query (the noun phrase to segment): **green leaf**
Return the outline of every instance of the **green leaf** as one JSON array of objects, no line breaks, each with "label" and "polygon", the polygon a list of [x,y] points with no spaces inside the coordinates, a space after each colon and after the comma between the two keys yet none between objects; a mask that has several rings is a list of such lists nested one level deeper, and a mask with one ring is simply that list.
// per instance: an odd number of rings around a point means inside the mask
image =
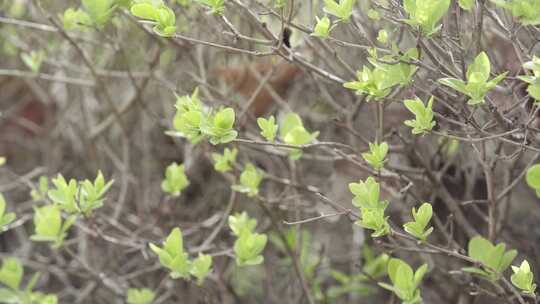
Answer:
[{"label": "green leaf", "polygon": [[417,288],[418,288],[423,278],[427,272],[428,268],[428,264],[424,264],[418,268],[414,274],[414,287]]},{"label": "green leaf", "polygon": [[280,137],[283,138],[294,129],[298,127],[303,127],[303,124],[301,119],[299,115],[295,113],[288,113],[285,117],[281,123],[280,128]]},{"label": "green leaf", "polygon": [[133,15],[140,18],[154,21],[155,25],[153,29],[155,33],[161,36],[166,37],[170,37],[174,35],[176,31],[176,17],[173,10],[167,6],[161,1],[156,1],[152,2],[148,1],[147,2],[137,3],[131,6],[130,10]]},{"label": "green leaf", "polygon": [[[306,130],[299,115],[295,113],[288,113],[283,120],[280,125],[280,136],[282,141],[288,144],[295,145],[303,145],[308,144],[312,142],[316,139],[320,132],[315,132],[311,133]],[[290,159],[296,160],[300,158],[302,154],[302,151],[297,149],[292,149],[290,153]]]},{"label": "green leaf", "polygon": [[[402,260],[394,258],[391,258],[388,263],[387,268],[388,266],[387,271],[388,275],[392,283],[395,283],[397,280],[397,275],[398,269],[404,263]],[[412,276],[411,274],[411,278],[412,280]],[[411,272],[412,274],[412,269]]]},{"label": "green leaf", "polygon": [[539,101],[540,99],[540,85],[535,84],[533,85],[529,85],[527,89],[528,94],[532,97],[537,101]]},{"label": "green leaf", "polygon": [[191,263],[188,258],[187,253],[184,251],[182,233],[179,228],[174,228],[163,243],[163,247],[161,248],[154,244],[150,243],[149,245],[152,251],[154,251],[159,257],[160,264],[171,271],[170,275],[173,279],[180,278],[186,278],[188,277],[192,267]]},{"label": "green leaf", "polygon": [[353,10],[356,0],[339,0],[339,4],[332,0],[324,0],[324,12],[339,18],[340,21],[344,22],[348,22],[352,14]]},{"label": "green leaf", "polygon": [[332,28],[330,19],[325,15],[322,19],[316,16],[316,20],[317,22],[311,35],[316,37],[323,38],[323,39],[328,37],[330,32]]},{"label": "green leaf", "polygon": [[407,109],[415,115],[415,120],[405,120],[404,124],[412,128],[412,134],[420,134],[424,135],[431,131],[436,124],[434,120],[434,114],[432,110],[433,104],[433,95],[428,102],[428,103],[425,107],[424,103],[418,98],[411,100],[405,100],[404,103]]},{"label": "green leaf", "polygon": [[362,269],[363,272],[373,278],[377,278],[382,277],[386,274],[387,265],[390,258],[387,254],[383,253],[375,257],[373,253],[367,244],[364,244],[362,250],[363,256],[365,261],[364,262]]},{"label": "green leaf", "polygon": [[0,228],[2,228],[7,225],[14,221],[16,217],[15,213],[5,213],[6,207],[6,202],[3,195],[0,192]]},{"label": "green leaf", "polygon": [[232,130],[235,120],[235,114],[233,108],[226,108],[219,111],[210,120],[213,122],[210,124],[209,120],[205,120],[201,121],[200,125],[200,129],[203,134],[210,137],[210,142],[215,145],[222,143],[227,143],[233,140],[237,137],[237,132],[234,130]]},{"label": "green leaf", "polygon": [[192,267],[187,255],[187,254],[188,253],[182,252],[173,258],[169,265],[167,265],[171,272],[170,276],[174,279],[181,278],[187,278],[189,277],[189,273]]},{"label": "green leaf", "polygon": [[361,220],[357,221],[356,223],[363,227],[375,231],[370,235],[375,238],[380,237],[387,235],[390,231],[390,227],[388,221],[387,222],[388,217],[385,218],[384,209],[377,209],[361,208],[361,216],[362,214]]},{"label": "green leaf", "polygon": [[52,202],[59,206],[63,210],[69,213],[76,213],[80,211],[76,201],[76,197],[78,190],[78,185],[76,180],[72,179],[68,183],[60,173],[58,176],[52,179],[52,181],[55,187],[54,189],[48,191],[48,195]]},{"label": "green leaf", "polygon": [[468,67],[466,76],[468,81],[475,80],[474,82],[487,82],[491,71],[490,62],[488,57],[485,52],[480,52],[474,60],[472,64]]},{"label": "green leaf", "polygon": [[231,108],[225,108],[217,113],[214,119],[214,126],[217,128],[225,129],[227,130],[231,129],[234,123],[235,119],[235,114],[233,109]]},{"label": "green leaf", "polygon": [[511,281],[513,285],[520,289],[524,294],[534,295],[536,287],[536,284],[534,284],[534,276],[531,271],[529,263],[525,260],[523,260],[520,266],[512,266],[513,273],[511,277]]},{"label": "green leaf", "polygon": [[523,64],[523,68],[533,71],[534,76],[518,76],[519,79],[530,84],[527,89],[528,94],[536,100],[540,100],[540,58],[533,56],[532,60]]},{"label": "green leaf", "polygon": [[486,260],[488,255],[494,250],[494,246],[486,239],[480,236],[475,236],[469,241],[468,246],[468,255],[472,258],[479,261],[484,261]]},{"label": "green leaf", "polygon": [[[398,291],[397,296],[404,300],[408,300],[412,297],[414,289],[414,273],[411,267],[407,263],[402,262],[397,268],[395,275],[394,287]],[[393,261],[391,259],[390,263]]]},{"label": "green leaf", "polygon": [[174,228],[166,239],[164,243],[164,245],[163,249],[172,256],[176,255],[183,251],[183,239],[181,231],[179,228]]},{"label": "green leaf", "polygon": [[[368,102],[372,99],[376,100],[380,100],[387,96],[390,92],[392,87],[397,86],[404,86],[410,83],[417,69],[415,65],[405,63],[418,58],[418,51],[414,48],[407,50],[402,56],[397,52],[392,55],[383,56],[382,58],[377,58],[377,54],[375,49],[369,53],[373,56],[367,59],[374,66],[373,70],[365,65],[362,70],[357,71],[357,81],[347,82],[343,87],[355,90],[357,94],[368,94]],[[383,62],[389,62],[388,64]]]},{"label": "green leaf", "polygon": [[506,247],[504,243],[501,243],[496,246],[486,239],[480,236],[475,236],[469,241],[468,248],[468,255],[475,260],[480,262],[483,264],[482,269],[480,272],[473,270],[474,272],[482,274],[484,271],[487,275],[488,279],[494,280],[498,279],[509,266],[517,254],[517,251],[513,250],[505,252]]},{"label": "green leaf", "polygon": [[372,237],[380,237],[390,233],[390,227],[384,212],[389,203],[385,201],[379,201],[379,184],[375,181],[373,177],[368,177],[365,182],[361,181],[358,183],[349,183],[349,190],[354,194],[353,204],[361,210],[361,219],[356,223],[363,227],[373,230]]},{"label": "green leaf", "polygon": [[235,147],[231,150],[227,148],[225,148],[223,154],[213,153],[212,152],[212,157],[214,161],[214,169],[219,172],[227,172],[231,170],[232,170],[232,166],[235,164],[238,151]]},{"label": "green leaf", "polygon": [[257,225],[257,220],[249,217],[245,211],[244,212],[235,214],[228,217],[228,222],[229,226],[233,232],[234,235],[239,236],[244,233],[252,233]]},{"label": "green leaf", "polygon": [[211,270],[212,262],[212,257],[209,255],[207,255],[199,253],[198,257],[193,261],[192,266],[191,274],[197,278],[197,281],[200,286]]},{"label": "green leaf", "polygon": [[36,201],[42,200],[46,200],[48,191],[49,191],[49,180],[47,176],[40,176],[39,181],[39,185],[37,189],[32,189],[30,194],[33,200]]},{"label": "green leaf", "polygon": [[167,167],[165,173],[165,178],[162,182],[161,187],[163,191],[170,194],[174,196],[179,196],[184,189],[190,184],[185,173],[183,165],[179,165],[175,163],[173,163]]},{"label": "green leaf", "polygon": [[271,116],[267,119],[261,117],[257,119],[257,123],[259,127],[261,130],[260,134],[269,142],[273,142],[276,136],[278,128],[278,126],[275,122],[275,116]]},{"label": "green leaf", "polygon": [[364,181],[359,181],[359,183],[350,183],[349,188],[350,192],[354,195],[353,203],[356,207],[363,208],[370,208],[375,209],[385,207],[385,204],[380,204],[379,197],[380,191],[380,187],[373,177],[369,177]]},{"label": "green leaf", "polygon": [[9,287],[14,290],[18,290],[23,277],[24,271],[23,266],[17,258],[10,257],[3,259],[2,264],[0,268],[0,283],[4,284],[5,286]]},{"label": "green leaf", "polygon": [[384,165],[386,161],[386,157],[389,147],[386,142],[379,143],[381,144],[375,143],[369,143],[369,147],[370,151],[362,154],[363,159],[371,166],[376,170],[380,170]]},{"label": "green leaf", "polygon": [[462,93],[467,94],[466,85],[466,83],[461,80],[452,78],[443,78],[438,80],[441,84],[445,85],[452,88],[457,91]]},{"label": "green leaf", "polygon": [[131,14],[137,17],[143,19],[152,20],[154,21],[158,19],[157,15],[158,11],[157,10],[154,6],[149,3],[138,3],[140,4],[135,4],[131,6],[130,10]]},{"label": "green leaf", "polygon": [[259,190],[259,186],[262,181],[264,176],[262,171],[258,169],[252,164],[248,163],[245,167],[243,171],[240,176],[240,185],[233,185],[232,189],[238,192],[245,193],[250,197],[258,196]]},{"label": "green leaf", "polygon": [[237,237],[234,246],[234,250],[236,258],[236,262],[238,266],[243,266],[256,265],[263,262],[264,258],[261,254],[265,247],[267,242],[267,236],[263,234],[259,234],[254,232],[257,220],[249,218],[248,214],[244,212],[241,214],[237,214],[228,218],[230,228]]},{"label": "green leaf", "polygon": [[93,183],[89,180],[85,180],[80,183],[79,197],[79,206],[82,212],[86,216],[91,215],[92,211],[98,208],[102,207],[104,199],[103,197],[113,184],[114,180],[112,180],[105,184],[105,180],[101,171],[99,171]]},{"label": "green leaf", "polygon": [[427,270],[427,265],[425,264],[418,268],[417,272],[413,272],[412,268],[405,262],[399,259],[393,258],[388,261],[387,272],[392,283],[392,285],[384,283],[379,283],[380,286],[395,293],[397,297],[406,303],[421,303],[420,292],[418,288]]},{"label": "green leaf", "polygon": [[414,27],[419,27],[425,35],[429,37],[438,31],[440,27],[438,24],[449,8],[450,4],[450,0],[404,0],[404,9],[409,15],[409,19],[403,21]]},{"label": "green leaf", "polygon": [[264,258],[261,254],[265,247],[267,242],[267,236],[263,234],[253,233],[244,233],[237,239],[234,245],[234,250],[236,257],[236,262],[238,266],[249,266],[261,264],[264,260]]},{"label": "green leaf", "polygon": [[540,164],[535,164],[527,169],[526,177],[526,181],[529,186],[534,189],[540,189]]},{"label": "green leaf", "polygon": [[61,232],[62,230],[62,221],[60,209],[57,205],[46,205],[42,207],[34,207],[34,218],[35,234],[31,236],[31,240],[38,241],[54,242],[56,247],[60,245],[63,240],[64,236]]},{"label": "green leaf", "polygon": [[423,203],[418,210],[418,211],[414,208],[412,209],[412,213],[414,220],[413,222],[409,222],[404,224],[405,231],[419,239],[425,241],[428,235],[432,232],[433,228],[431,227],[427,229],[426,228],[432,216],[432,206],[428,203]]},{"label": "green leaf", "polygon": [[493,88],[503,79],[504,79],[507,73],[504,73],[489,81],[488,81],[491,69],[489,59],[486,53],[484,52],[478,54],[474,61],[467,69],[467,83],[457,79],[447,78],[439,79],[439,82],[456,90],[470,97],[468,104],[470,105],[483,104],[486,93]]},{"label": "green leaf", "polygon": [[64,221],[62,221],[61,213],[59,207],[56,205],[46,205],[42,207],[34,207],[34,218],[35,234],[31,236],[31,240],[41,242],[52,242],[52,248],[59,248],[62,244],[67,234],[67,230],[71,227],[76,220],[76,216],[70,216]]},{"label": "green leaf", "polygon": [[517,255],[517,251],[515,250],[511,250],[509,251],[504,253],[503,257],[502,258],[498,264],[496,268],[501,274],[509,267]]},{"label": "green leaf", "polygon": [[127,298],[126,300],[128,304],[150,304],[155,298],[155,293],[151,290],[147,288],[137,289],[133,288],[129,288],[127,292]]}]

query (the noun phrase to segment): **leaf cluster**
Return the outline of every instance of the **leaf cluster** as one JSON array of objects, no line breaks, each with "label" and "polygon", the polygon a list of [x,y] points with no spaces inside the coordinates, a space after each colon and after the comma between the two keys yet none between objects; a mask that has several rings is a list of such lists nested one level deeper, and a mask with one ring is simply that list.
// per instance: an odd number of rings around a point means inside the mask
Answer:
[{"label": "leaf cluster", "polygon": [[418,304],[422,303],[421,294],[419,286],[428,269],[427,264],[424,264],[415,271],[405,262],[396,258],[391,258],[388,263],[388,274],[392,283],[392,285],[385,283],[379,283],[380,286],[393,292],[400,300],[401,298],[403,304]]},{"label": "leaf cluster", "polygon": [[356,223],[363,227],[375,231],[370,235],[373,237],[380,237],[386,235],[390,232],[390,227],[384,212],[389,203],[386,201],[380,201],[380,187],[373,177],[369,177],[364,181],[360,181],[357,183],[349,183],[349,190],[354,196],[352,203],[357,207],[360,208],[361,214],[361,219]]},{"label": "leaf cluster", "polygon": [[35,234],[30,237],[31,240],[39,242],[51,242],[52,249],[61,247],[66,236],[69,228],[75,223],[76,219],[75,215],[70,216],[63,220],[60,208],[56,203],[51,205],[47,205],[40,207],[34,207],[34,215],[33,219],[35,228]]},{"label": "leaf cluster", "polygon": [[264,177],[263,172],[252,164],[248,163],[245,167],[240,176],[240,184],[232,185],[232,189],[238,192],[247,194],[248,197],[254,197],[258,195],[259,191],[259,186],[262,181]]},{"label": "leaf cluster", "polygon": [[103,206],[104,196],[113,184],[114,180],[112,180],[106,183],[103,175],[100,170],[93,182],[87,179],[80,181],[74,179],[70,179],[69,182],[60,174],[51,180],[55,188],[48,190],[48,198],[62,210],[68,213],[75,214],[81,214],[85,216],[90,216],[93,210],[97,209]]},{"label": "leaf cluster", "polygon": [[257,265],[263,263],[264,259],[261,253],[262,253],[266,245],[268,239],[266,234],[261,234],[254,232],[257,222],[255,219],[250,218],[244,211],[243,213],[229,216],[228,220],[229,226],[234,234],[237,238],[234,244],[234,250],[236,258],[236,264],[239,266],[248,266]]},{"label": "leaf cluster", "polygon": [[415,237],[422,241],[426,241],[427,237],[432,233],[433,227],[426,228],[430,221],[432,217],[432,213],[433,213],[431,204],[424,202],[417,211],[416,208],[412,208],[412,213],[414,221],[410,222],[404,224],[404,230]]},{"label": "leaf cluster", "polygon": [[174,136],[184,137],[194,144],[198,143],[203,139],[208,138],[211,144],[216,145],[230,142],[234,140],[238,135],[237,131],[233,130],[233,126],[235,121],[235,111],[231,108],[223,108],[214,113],[213,109],[208,108],[203,105],[198,96],[198,89],[195,89],[191,96],[177,96],[176,109],[176,113],[173,121],[174,131],[167,134]]},{"label": "leaf cluster", "polygon": [[470,97],[468,104],[473,105],[486,103],[484,99],[487,92],[494,88],[499,82],[505,78],[507,72],[499,75],[493,79],[489,80],[491,69],[489,58],[485,52],[481,52],[474,60],[472,64],[468,66],[466,76],[467,81],[466,82],[460,79],[452,78],[445,78],[439,79],[440,83],[452,88],[457,91]]},{"label": "leaf cluster", "polygon": [[329,19],[326,15],[322,18],[318,18],[320,17],[316,16],[316,24],[311,35],[316,37],[323,38],[323,39],[328,37],[330,33],[330,31],[337,25],[332,25],[330,18]]},{"label": "leaf cluster", "polygon": [[540,101],[540,59],[534,55],[532,60],[524,63],[523,68],[532,71],[533,75],[526,75],[518,76],[519,79],[529,84],[527,88],[527,93],[537,101]]},{"label": "leaf cluster", "polygon": [[488,240],[480,236],[475,236],[468,242],[468,255],[473,259],[483,264],[479,267],[469,267],[463,268],[463,271],[474,273],[493,281],[497,280],[501,277],[503,272],[508,268],[517,254],[517,250],[512,250],[506,251],[506,244],[501,243],[494,245]]},{"label": "leaf cluster", "polygon": [[130,10],[133,15],[139,18],[147,20],[153,21],[155,25],[153,29],[158,35],[165,37],[170,37],[174,35],[176,31],[176,17],[174,11],[169,7],[161,0],[139,0],[131,6]]},{"label": "leaf cluster", "polygon": [[216,153],[212,153],[212,157],[214,162],[214,169],[219,172],[223,173],[232,170],[232,166],[235,164],[238,151],[236,148],[231,149],[227,148],[225,148],[223,152],[223,154]]},{"label": "leaf cluster", "polygon": [[184,165],[179,165],[176,163],[172,163],[166,168],[165,175],[165,179],[161,182],[161,187],[163,191],[172,195],[173,196],[179,196],[184,189],[190,184],[188,179],[185,173]]},{"label": "leaf cluster", "polygon": [[421,28],[422,33],[429,37],[438,31],[442,27],[438,23],[446,13],[448,11],[450,4],[450,0],[404,0],[403,5],[405,11],[409,14],[409,18],[403,21],[412,26]]},{"label": "leaf cluster", "polygon": [[519,267],[515,266],[511,266],[513,273],[511,276],[511,280],[512,284],[520,289],[523,293],[534,296],[536,288],[536,284],[534,282],[534,275],[527,260],[523,260]]},{"label": "leaf cluster", "polygon": [[535,190],[537,196],[540,197],[540,164],[535,164],[527,169],[526,176],[526,181],[529,186],[533,189]]},{"label": "leaf cluster", "polygon": [[540,25],[540,0],[490,0],[497,5],[511,12],[512,16],[516,18],[524,25]]},{"label": "leaf cluster", "polygon": [[43,304],[58,304],[57,296],[53,294],[45,294],[41,292],[34,292],[33,290],[39,278],[39,273],[35,273],[30,279],[25,287],[23,289],[21,286],[24,274],[24,269],[19,259],[12,257],[3,258],[0,268],[0,283],[6,287],[0,287],[0,303]]},{"label": "leaf cluster", "polygon": [[197,279],[198,284],[201,284],[210,272],[212,264],[212,256],[200,253],[193,261],[189,259],[188,253],[184,249],[182,231],[178,228],[174,228],[163,243],[163,247],[160,247],[152,243],[149,244],[151,250],[157,254],[161,265],[170,270],[170,276],[174,279],[180,278],[189,279],[191,275]]},{"label": "leaf cluster", "polygon": [[[298,114],[290,112],[286,115],[280,125],[280,137],[283,142],[287,144],[296,145],[303,145],[308,144],[316,140],[319,134],[319,131],[310,132],[305,128],[300,116]],[[289,155],[291,159],[296,160],[300,159],[302,155],[302,151],[299,149],[292,149]]]},{"label": "leaf cluster", "polygon": [[348,22],[353,12],[353,8],[357,0],[338,0],[338,3],[334,0],[324,0],[324,9],[323,7],[324,12],[330,15],[337,17],[339,21]]},{"label": "leaf cluster", "polygon": [[374,68],[363,66],[362,70],[357,71],[357,81],[345,82],[344,87],[356,91],[357,94],[364,94],[368,95],[368,101],[372,99],[379,100],[387,96],[393,87],[398,86],[404,86],[410,83],[414,74],[417,70],[417,66],[407,63],[418,58],[418,51],[415,47],[402,54],[388,55],[378,58],[376,51],[372,51],[371,56],[368,60]]},{"label": "leaf cluster", "polygon": [[429,100],[427,106],[418,98],[405,100],[404,103],[405,107],[412,113],[415,115],[415,118],[411,120],[407,120],[403,123],[412,128],[412,134],[427,134],[437,124],[434,120],[434,114],[432,109],[433,105],[433,101],[434,97],[432,96]]},{"label": "leaf cluster", "polygon": [[370,151],[361,154],[363,159],[372,167],[376,170],[380,170],[384,165],[386,161],[386,157],[389,147],[386,142],[379,143],[381,144],[375,143],[369,143],[369,147]]},{"label": "leaf cluster", "polygon": [[272,142],[274,141],[278,130],[278,126],[275,121],[275,117],[273,115],[268,118],[268,119],[261,117],[257,118],[257,123],[261,131],[260,133],[267,141]]}]

